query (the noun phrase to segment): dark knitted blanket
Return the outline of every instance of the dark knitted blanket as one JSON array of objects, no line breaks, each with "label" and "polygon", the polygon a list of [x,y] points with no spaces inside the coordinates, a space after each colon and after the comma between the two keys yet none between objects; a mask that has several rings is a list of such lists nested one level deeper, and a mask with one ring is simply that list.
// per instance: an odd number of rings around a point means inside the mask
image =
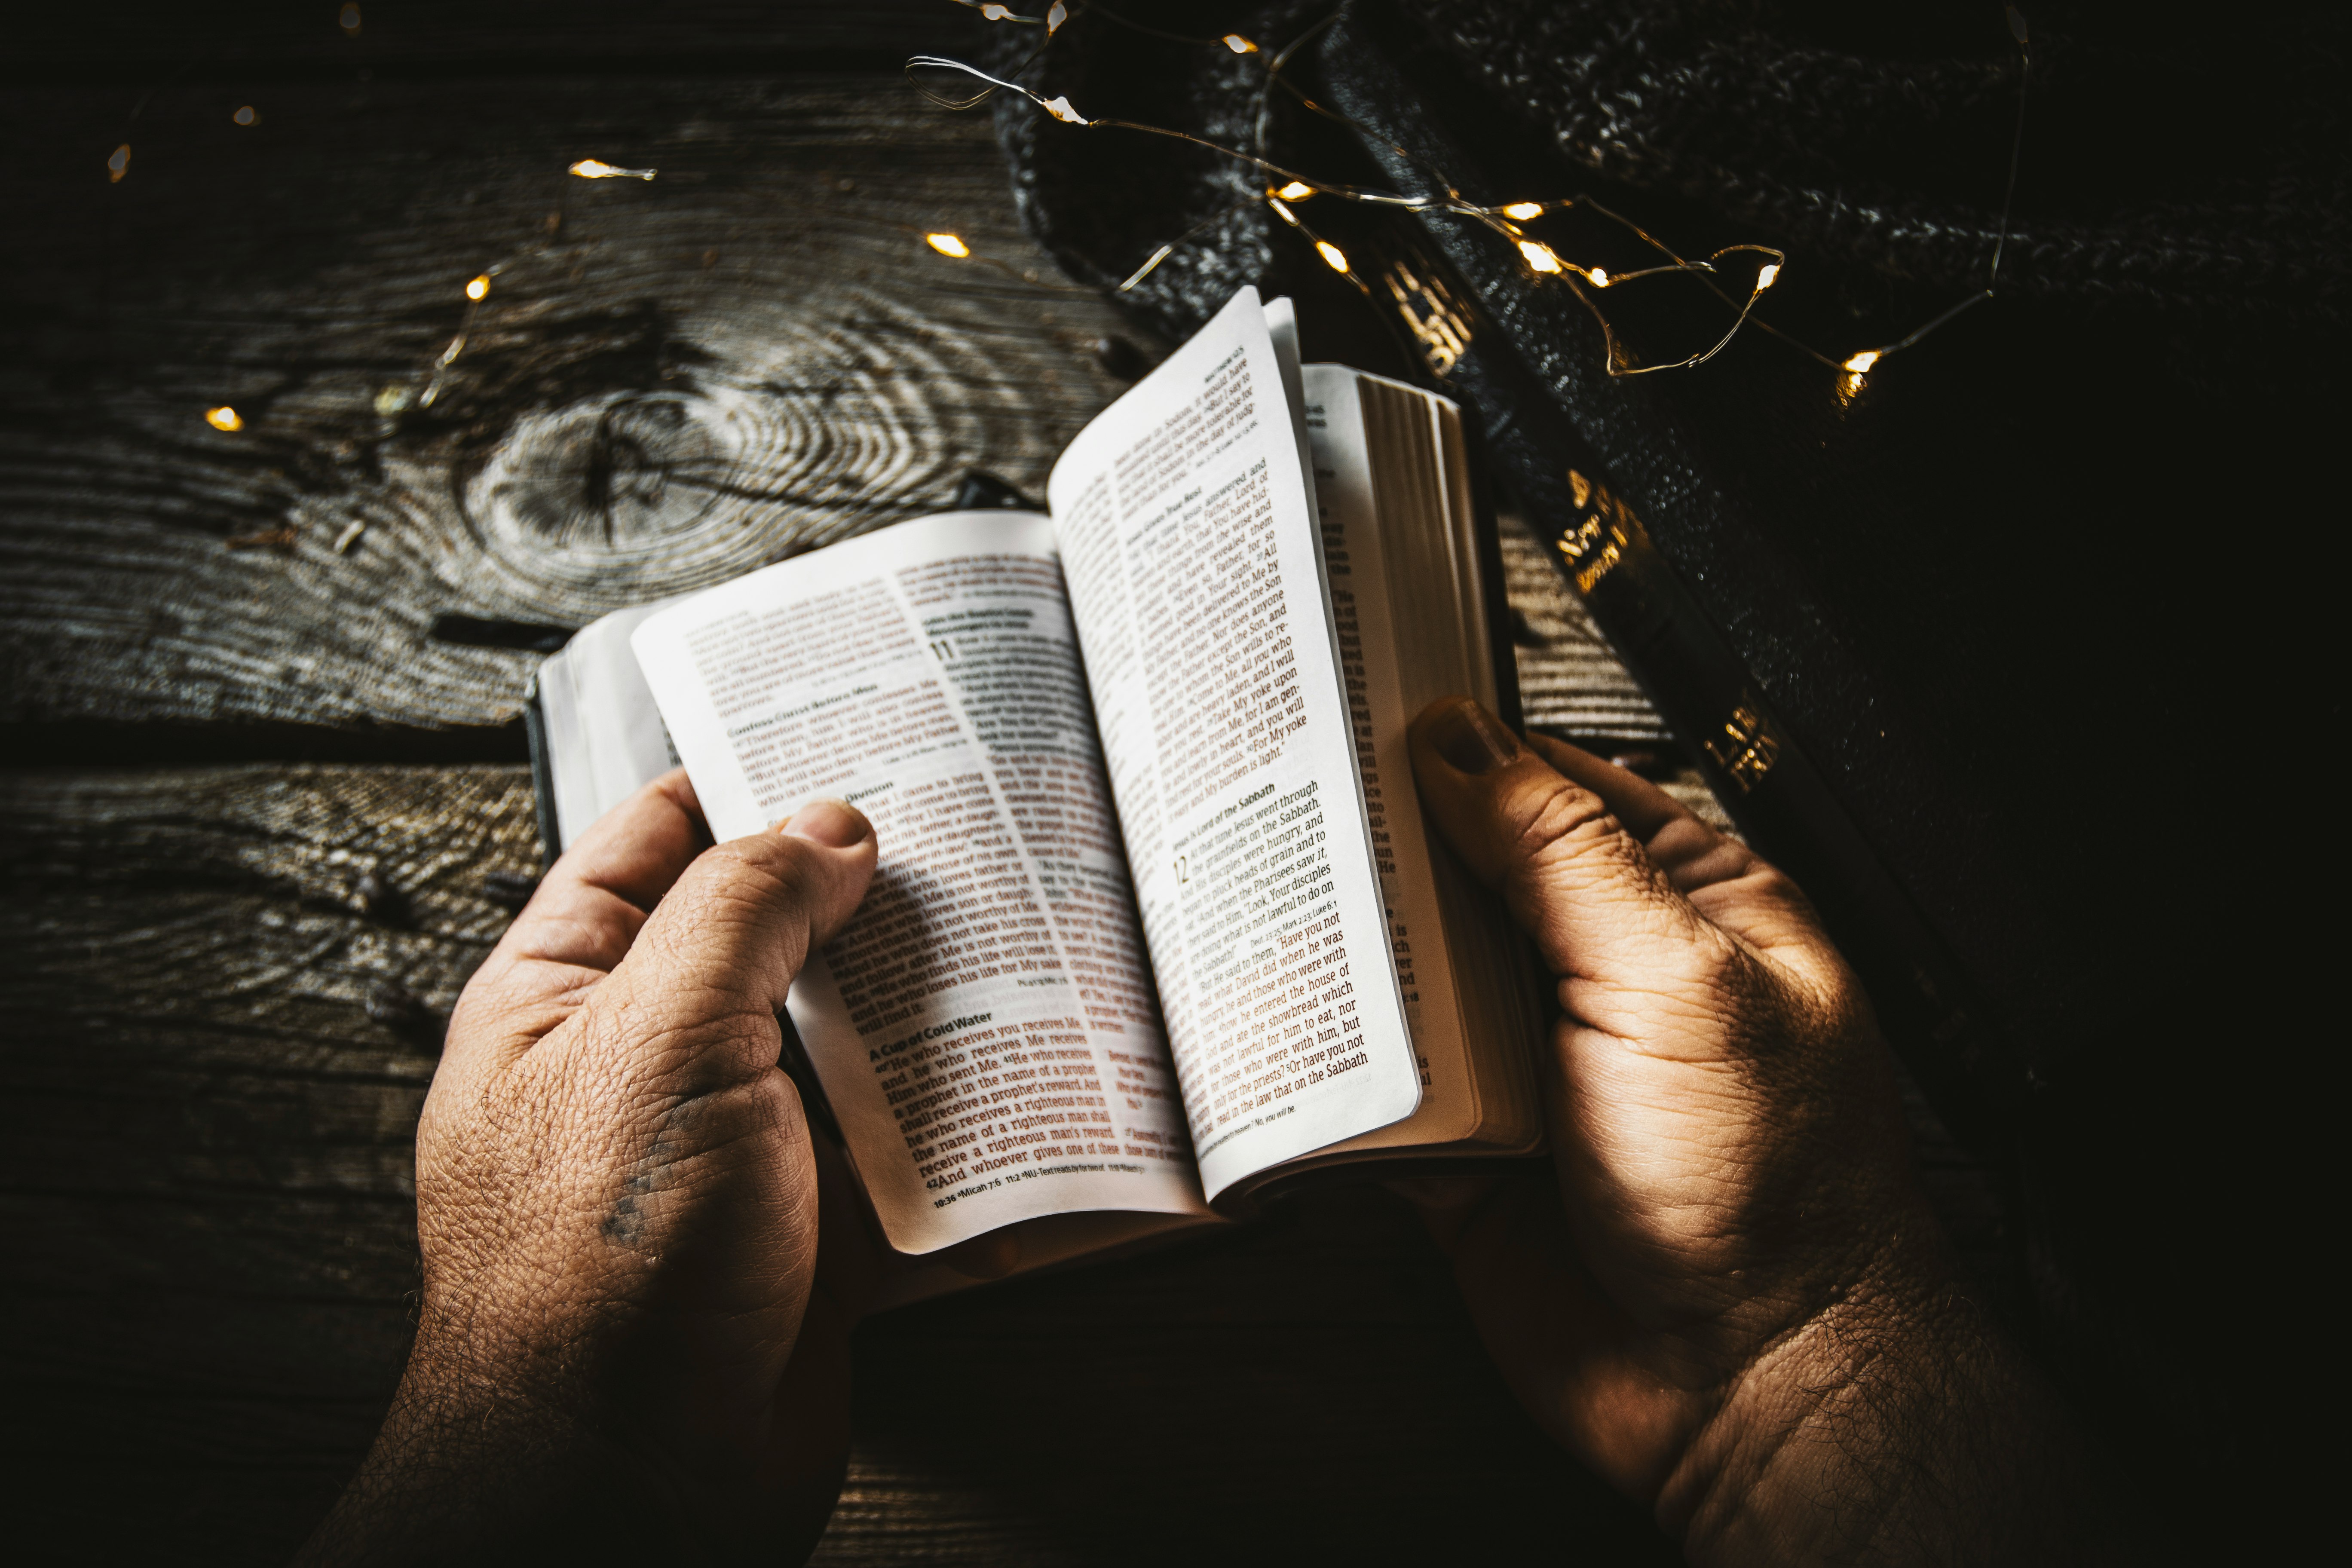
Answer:
[{"label": "dark knitted blanket", "polygon": [[[1629,382],[1602,375],[1597,330],[1501,333],[1633,494],[1657,540],[1927,919],[1989,995],[2015,1051],[1997,1151],[2011,1173],[2020,1264],[2040,1305],[2033,1335],[2203,1547],[2242,1545],[2233,1499],[2271,1485],[2294,1458],[2263,1402],[2274,1373],[2221,1326],[2256,1312],[2316,1233],[2292,1151],[2315,1146],[2329,1036],[2304,1021],[2326,1010],[2311,856],[2339,808],[2283,785],[2294,758],[2331,752],[2343,710],[2336,557],[2347,195],[2342,7],[2171,8],[2105,0],[2032,0],[2028,124],[1998,294],[1889,364],[1849,407],[1830,395],[1834,374],[1754,331],[1709,366]],[[1394,110],[1474,143],[1498,200],[1590,191],[1689,253],[1745,240],[1789,251],[1769,318],[1833,354],[1892,341],[1982,286],[1997,239],[2017,102],[2019,55],[1999,4],[1884,5],[1853,0],[1359,0],[1344,20],[1418,86]],[[1263,174],[1193,145],[1060,123],[1005,93],[994,110],[1025,223],[1073,276],[1109,290],[1164,242],[1181,243],[1120,304],[1163,334],[1186,334],[1244,282],[1300,296],[1308,356],[1360,358],[1348,323],[1379,317],[1265,206]],[[1186,130],[1329,179],[1380,178],[1367,149],[1278,93],[1260,128],[1263,58],[1165,38],[1084,11],[1022,79],[1080,110]],[[1234,31],[1276,49],[1330,12],[1325,3],[1174,7],[1122,0],[1125,21],[1198,38]],[[1004,32],[1002,69],[1035,42]],[[2262,1223],[2286,1213],[2287,1251]]]},{"label": "dark knitted blanket", "polygon": [[[1486,100],[1549,195],[1584,185],[1644,197],[1662,216],[1688,202],[1727,233],[1790,248],[1809,264],[1846,266],[1949,292],[1980,286],[1995,244],[2017,101],[2019,56],[1997,4],[1895,6],[1759,0],[1394,0],[1393,10],[1466,89]],[[2001,271],[2003,289],[2018,297],[2118,302],[2183,314],[2338,319],[2352,243],[2343,104],[2347,26],[2341,7],[2306,5],[2249,12],[2060,0],[2030,5],[2032,68],[2025,154]],[[997,121],[1026,222],[1073,274],[1110,287],[1163,242],[1208,222],[1128,300],[1163,331],[1187,331],[1244,280],[1279,285],[1308,259],[1262,206],[1226,211],[1264,182],[1244,164],[1121,131],[1079,133],[1003,94]],[[1067,94],[1084,113],[1168,125],[1241,148],[1255,141],[1262,59],[1171,42],[1097,12],[1080,15],[1022,79],[1048,95]],[[1234,30],[1276,49],[1334,10],[1328,0],[1256,5],[1153,5],[1129,0],[1118,16],[1199,38]],[[1277,94],[1270,149],[1278,163],[1297,157],[1300,115]],[[1034,47],[1034,33],[1003,31],[995,63],[1010,68]]]}]

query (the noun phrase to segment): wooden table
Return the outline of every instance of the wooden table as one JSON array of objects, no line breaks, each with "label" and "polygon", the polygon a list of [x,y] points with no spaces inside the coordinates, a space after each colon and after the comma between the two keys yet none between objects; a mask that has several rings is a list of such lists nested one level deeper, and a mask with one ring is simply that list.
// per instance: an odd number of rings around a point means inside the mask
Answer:
[{"label": "wooden table", "polygon": [[[970,466],[1035,490],[1062,444],[1124,386],[1108,337],[1156,353],[1023,237],[985,119],[928,107],[896,69],[912,49],[969,47],[977,22],[945,5],[512,8],[488,25],[454,7],[373,5],[355,37],[320,3],[196,32],[175,12],[92,39],[58,23],[6,66],[11,297],[0,385],[0,641],[7,670],[0,797],[0,1171],[9,1458],[24,1521],[69,1530],[75,1557],[270,1560],[304,1538],[363,1451],[404,1362],[416,1279],[410,1142],[446,1012],[539,864],[518,701],[537,654],[435,639],[440,615],[564,626],[946,502]],[[1643,1520],[1547,1447],[1486,1363],[1439,1260],[1385,1196],[1360,1191],[1303,1199],[1245,1235],[886,1315],[859,1332],[856,1451],[824,1563],[1666,1558]],[[1636,744],[1664,732],[1522,536],[1510,541],[1533,718]],[[1990,1268],[2004,1255],[1985,1184],[1922,1113],[1923,1154],[1961,1238]],[[568,178],[584,156],[660,170],[656,180]],[[929,230],[960,234],[981,259],[951,262],[919,243]],[[494,270],[489,295],[470,316],[464,284]]]}]

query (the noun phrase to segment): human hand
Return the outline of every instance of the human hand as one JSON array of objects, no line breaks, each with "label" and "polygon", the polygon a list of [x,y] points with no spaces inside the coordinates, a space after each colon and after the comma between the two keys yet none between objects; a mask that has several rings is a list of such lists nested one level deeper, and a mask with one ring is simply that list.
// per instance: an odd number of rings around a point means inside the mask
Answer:
[{"label": "human hand", "polygon": [[[846,1309],[818,1289],[818,1158],[793,1085],[780,1068],[779,1010],[803,960],[855,911],[877,862],[873,828],[850,806],[820,800],[771,831],[709,847],[692,788],[678,770],[613,810],[557,863],[460,997],[418,1131],[416,1180],[423,1281],[416,1342],[387,1423],[358,1477],[305,1552],[310,1562],[541,1558],[573,1549],[601,1559],[645,1546],[701,1561],[747,1555],[795,1562],[812,1547],[837,1493],[846,1443]],[[827,1256],[858,1234],[855,1226],[826,1226]]]},{"label": "human hand", "polygon": [[1476,875],[1499,890],[1556,982],[1562,1016],[1541,1059],[1557,1181],[1458,1183],[1418,1193],[1490,1350],[1530,1412],[1573,1454],[1654,1512],[1694,1562],[2031,1558],[2072,1546],[2059,1531],[2084,1468],[2063,1414],[1965,1294],[1914,1178],[1889,1058],[1864,993],[1792,882],[1742,845],[1714,832],[1654,784],[1540,735],[1523,744],[1474,702],[1433,703],[1410,730],[1414,772],[1429,816]]}]

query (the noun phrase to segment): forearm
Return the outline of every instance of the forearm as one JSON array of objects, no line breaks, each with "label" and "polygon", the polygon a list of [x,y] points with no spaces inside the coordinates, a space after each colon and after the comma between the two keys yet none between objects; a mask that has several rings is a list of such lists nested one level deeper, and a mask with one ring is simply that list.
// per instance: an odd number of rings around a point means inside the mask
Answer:
[{"label": "forearm", "polygon": [[510,1562],[572,1554],[596,1560],[642,1548],[688,1562],[700,1559],[681,1525],[684,1511],[664,1468],[625,1454],[573,1414],[467,1379],[436,1379],[413,1367],[373,1448],[336,1506],[297,1559],[304,1564]]},{"label": "forearm", "polygon": [[822,1288],[813,1296],[790,1362],[753,1433],[725,1441],[663,1412],[646,1388],[672,1391],[688,1374],[677,1368],[635,1373],[535,1362],[499,1372],[423,1335],[374,1447],[299,1560],[320,1564],[616,1560],[642,1550],[666,1562],[801,1562],[815,1548],[845,1479],[849,1443],[849,1321]]},{"label": "forearm", "polygon": [[1695,1564],[1863,1563],[2017,1564],[2098,1563],[2132,1556],[2116,1537],[2123,1520],[2113,1482],[2061,1402],[1978,1304],[1955,1287],[1865,1289],[1818,1314],[1760,1357],[1698,1435],[1658,1500],[1658,1517]]}]

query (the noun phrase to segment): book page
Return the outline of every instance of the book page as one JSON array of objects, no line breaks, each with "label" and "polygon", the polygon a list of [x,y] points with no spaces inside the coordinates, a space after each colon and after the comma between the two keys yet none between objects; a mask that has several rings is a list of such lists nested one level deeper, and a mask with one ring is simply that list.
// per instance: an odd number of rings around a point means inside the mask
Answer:
[{"label": "book page", "polygon": [[[1384,898],[1390,943],[1425,1091],[1411,1131],[1433,1141],[1463,1136],[1476,1121],[1477,1107],[1454,997],[1455,987],[1404,733],[1413,711],[1402,695],[1387,574],[1391,567],[1383,547],[1358,373],[1341,365],[1306,366],[1303,380],[1330,602],[1339,638],[1376,866]],[[1358,1141],[1367,1147],[1387,1146],[1409,1130],[1391,1127]],[[1473,689],[1466,668],[1458,689]]]},{"label": "book page", "polygon": [[1084,431],[1053,471],[1050,493],[1100,731],[1204,1188],[1212,1199],[1240,1178],[1412,1114],[1422,1089],[1391,964],[1319,557],[1317,521],[1278,357],[1255,289],[1244,289],[1210,324]]},{"label": "book page", "polygon": [[627,640],[637,626],[671,601],[665,600],[613,612],[577,632],[563,649],[540,666],[539,693],[549,748],[561,849],[568,849],[596,818],[679,763]]},{"label": "book page", "polygon": [[892,1247],[919,1255],[1024,1219],[1084,1209],[1204,1214],[1152,999],[1048,521],[1033,512],[961,512],[904,524],[763,570],[656,614],[635,634],[636,653],[718,837],[752,834],[820,795],[851,800],[875,822],[881,851],[876,880],[852,922],[802,973],[789,1011]]}]

